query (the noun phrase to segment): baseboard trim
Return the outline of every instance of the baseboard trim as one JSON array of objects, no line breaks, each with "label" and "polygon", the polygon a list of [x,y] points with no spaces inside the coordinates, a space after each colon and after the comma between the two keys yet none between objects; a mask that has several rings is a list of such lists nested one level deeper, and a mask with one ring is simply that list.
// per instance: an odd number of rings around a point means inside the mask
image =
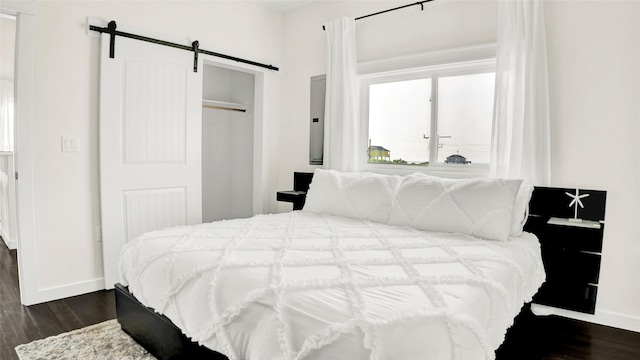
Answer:
[{"label": "baseboard trim", "polygon": [[104,288],[104,278],[100,278],[87,281],[81,282],[55,287],[40,289],[35,294],[31,294],[26,302],[23,296],[22,304],[28,306],[75,296],[106,289]]},{"label": "baseboard trim", "polygon": [[5,244],[9,250],[13,250],[17,249],[17,242],[9,239],[7,239],[3,234],[2,238]]},{"label": "baseboard trim", "polygon": [[561,309],[533,303],[531,307],[533,313],[539,316],[556,315],[597,324],[621,329],[640,333],[640,318],[603,310],[596,309],[596,313],[592,315],[568,310]]}]

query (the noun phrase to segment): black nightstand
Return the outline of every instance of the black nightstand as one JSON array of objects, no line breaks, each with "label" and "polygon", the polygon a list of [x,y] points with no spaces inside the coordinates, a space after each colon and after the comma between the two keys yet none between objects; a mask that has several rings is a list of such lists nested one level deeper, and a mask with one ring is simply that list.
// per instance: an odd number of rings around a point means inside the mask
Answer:
[{"label": "black nightstand", "polygon": [[585,208],[578,208],[578,217],[584,219],[582,223],[567,220],[575,217],[575,208],[567,206],[573,199],[566,194],[576,194],[576,189],[536,187],[530,203],[530,215],[524,229],[536,235],[540,241],[547,280],[533,299],[534,303],[593,314],[595,310],[600,270],[606,196],[606,191],[586,190],[578,189],[580,194],[589,196],[580,199]]},{"label": "black nightstand", "polygon": [[293,202],[293,210],[301,210],[303,207],[306,199],[306,195],[314,173],[300,172],[294,172],[294,189],[286,191],[277,191],[277,201],[289,202]]},{"label": "black nightstand", "polygon": [[277,201],[289,202],[293,202],[293,210],[300,210],[303,208],[306,198],[306,191],[299,191],[292,190],[288,191],[277,191]]}]

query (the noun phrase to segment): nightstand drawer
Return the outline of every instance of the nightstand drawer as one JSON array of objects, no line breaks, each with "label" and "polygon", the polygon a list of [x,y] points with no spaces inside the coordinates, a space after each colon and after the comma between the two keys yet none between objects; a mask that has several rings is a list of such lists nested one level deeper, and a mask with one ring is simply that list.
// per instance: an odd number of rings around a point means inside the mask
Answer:
[{"label": "nightstand drawer", "polygon": [[599,280],[599,273],[601,261],[601,256],[598,254],[579,252],[558,248],[542,247],[542,254],[544,265],[547,276],[547,281],[554,282],[561,282],[585,285],[592,284],[597,284]]},{"label": "nightstand drawer", "polygon": [[593,314],[595,313],[595,306],[598,287],[594,285],[577,285],[573,283],[548,281],[543,284],[538,293],[534,296],[533,301],[539,304],[546,305]]}]

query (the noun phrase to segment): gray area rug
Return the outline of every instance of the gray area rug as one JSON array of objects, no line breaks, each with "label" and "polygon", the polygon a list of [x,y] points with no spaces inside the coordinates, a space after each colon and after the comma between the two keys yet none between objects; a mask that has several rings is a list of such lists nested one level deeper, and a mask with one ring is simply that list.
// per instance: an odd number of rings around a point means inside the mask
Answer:
[{"label": "gray area rug", "polygon": [[116,320],[110,320],[95,325],[17,346],[15,350],[21,360],[34,360],[38,359],[55,360],[99,360],[106,359],[149,360],[156,359],[151,355],[126,334],[122,330]]}]

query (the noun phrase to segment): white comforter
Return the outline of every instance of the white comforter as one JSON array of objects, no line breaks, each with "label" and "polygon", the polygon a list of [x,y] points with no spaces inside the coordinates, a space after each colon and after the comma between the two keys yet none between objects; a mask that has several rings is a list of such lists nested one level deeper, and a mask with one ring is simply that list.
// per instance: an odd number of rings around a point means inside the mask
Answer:
[{"label": "white comforter", "polygon": [[480,240],[470,236],[429,232],[340,217],[296,212],[167,229],[146,234],[124,246],[121,265],[122,281],[142,303],[167,316],[191,339],[235,359],[491,359],[524,302],[529,301],[545,279],[538,240],[528,232],[507,242]]}]

